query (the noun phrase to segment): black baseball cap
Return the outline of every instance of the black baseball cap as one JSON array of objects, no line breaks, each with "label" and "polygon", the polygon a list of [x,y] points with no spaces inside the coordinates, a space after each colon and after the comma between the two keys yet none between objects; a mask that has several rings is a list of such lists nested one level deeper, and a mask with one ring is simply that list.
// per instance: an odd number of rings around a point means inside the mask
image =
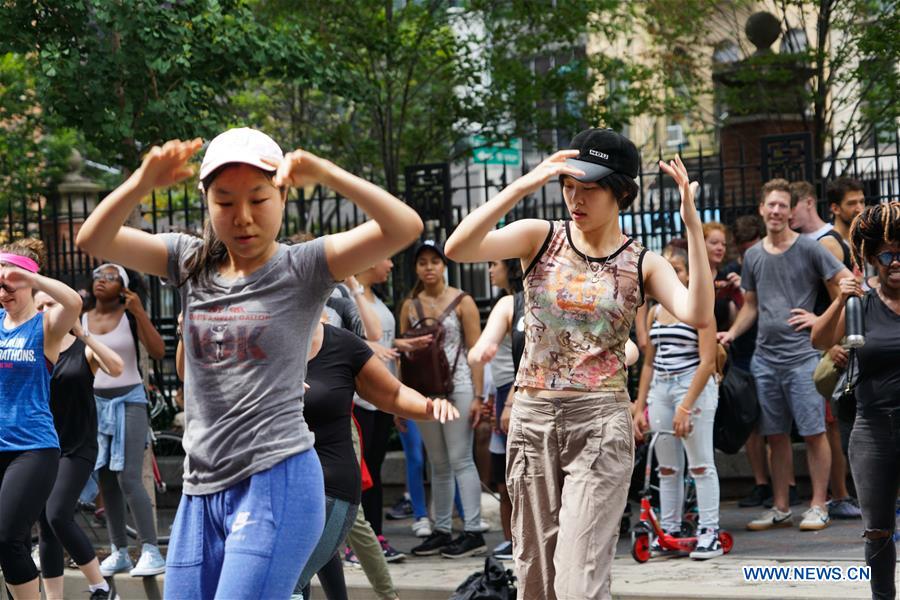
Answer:
[{"label": "black baseball cap", "polygon": [[579,155],[574,158],[567,159],[566,163],[585,172],[584,177],[574,177],[578,181],[586,183],[598,181],[613,173],[620,173],[633,178],[637,178],[640,166],[640,155],[635,145],[626,137],[610,129],[593,128],[578,133],[573,139],[570,145],[571,149],[579,150]]},{"label": "black baseball cap", "polygon": [[430,250],[438,254],[442,261],[446,264],[448,263],[448,259],[444,253],[442,244],[434,240],[424,240],[417,244],[414,251],[413,260],[417,260],[421,253],[426,250]]}]

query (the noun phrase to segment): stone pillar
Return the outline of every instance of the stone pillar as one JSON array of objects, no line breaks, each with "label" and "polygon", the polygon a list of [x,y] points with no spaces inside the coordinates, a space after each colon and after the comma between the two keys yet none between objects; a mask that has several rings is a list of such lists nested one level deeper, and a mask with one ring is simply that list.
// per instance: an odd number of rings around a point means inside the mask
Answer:
[{"label": "stone pillar", "polygon": [[47,248],[50,274],[72,284],[72,279],[65,279],[66,275],[75,276],[78,263],[75,259],[77,252],[74,239],[86,217],[98,203],[102,186],[84,176],[81,172],[83,168],[83,158],[74,148],[68,164],[69,170],[57,188],[57,193],[50,201],[56,205],[50,205],[41,235]]},{"label": "stone pillar", "polygon": [[746,59],[715,68],[713,76],[717,95],[729,114],[719,132],[724,171],[722,175],[725,194],[722,202],[727,206],[751,204],[758,200],[762,179],[762,141],[768,136],[812,131],[812,124],[804,116],[808,104],[805,87],[813,71],[790,53],[775,54],[770,48],[781,35],[781,24],[775,16],[764,11],[750,15],[745,26],[746,37],[757,47],[755,53]]}]

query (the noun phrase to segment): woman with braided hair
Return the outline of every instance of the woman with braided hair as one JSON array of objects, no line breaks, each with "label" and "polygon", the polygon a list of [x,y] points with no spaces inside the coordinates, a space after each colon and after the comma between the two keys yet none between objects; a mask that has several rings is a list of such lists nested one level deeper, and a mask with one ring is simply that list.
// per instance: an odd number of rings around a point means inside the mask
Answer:
[{"label": "woman with braided hair", "polygon": [[857,350],[859,373],[855,388],[857,415],[850,438],[849,459],[865,526],[865,561],[871,568],[871,589],[873,599],[894,598],[896,594],[894,576],[896,549],[892,538],[895,528],[895,509],[900,478],[900,202],[893,201],[866,208],[852,223],[850,237],[855,263],[861,269],[866,262],[876,269],[879,286],[864,293],[857,278],[847,277],[840,282],[840,294],[818,319],[812,330],[812,342],[816,348],[824,350],[839,342],[845,331],[844,303],[852,296],[861,296],[865,336],[865,344]]}]

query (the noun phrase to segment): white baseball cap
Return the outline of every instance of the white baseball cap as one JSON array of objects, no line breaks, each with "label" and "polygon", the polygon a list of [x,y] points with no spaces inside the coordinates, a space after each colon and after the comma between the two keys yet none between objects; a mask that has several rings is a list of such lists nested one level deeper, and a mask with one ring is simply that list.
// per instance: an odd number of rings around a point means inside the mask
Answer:
[{"label": "white baseball cap", "polygon": [[263,158],[275,161],[282,160],[284,153],[277,143],[270,137],[261,131],[251,128],[244,127],[230,129],[216,136],[208,145],[201,164],[199,175],[202,188],[202,180],[221,166],[231,163],[244,163],[266,171],[275,171],[276,168],[264,161]]}]

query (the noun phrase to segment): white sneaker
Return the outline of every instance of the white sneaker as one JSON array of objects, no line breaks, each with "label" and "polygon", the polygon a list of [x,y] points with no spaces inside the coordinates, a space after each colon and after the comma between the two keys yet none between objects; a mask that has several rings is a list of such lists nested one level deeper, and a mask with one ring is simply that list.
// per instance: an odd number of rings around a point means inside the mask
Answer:
[{"label": "white sneaker", "polygon": [[431,523],[428,517],[423,517],[418,519],[412,524],[411,529],[416,537],[426,538],[433,534]]},{"label": "white sneaker", "polygon": [[137,564],[130,572],[131,577],[142,577],[159,575],[165,572],[166,566],[165,559],[162,557],[158,547],[148,544],[144,544],[142,548],[142,552]]},{"label": "white sneaker", "polygon": [[763,513],[760,517],[747,524],[747,529],[753,531],[760,531],[782,527],[792,527],[792,511],[782,512],[775,508],[772,508]]},{"label": "white sneaker", "polygon": [[830,519],[828,511],[825,507],[817,506],[812,506],[803,514],[803,518],[799,526],[800,531],[815,531],[824,529],[829,525]]},{"label": "white sneaker", "polygon": [[477,528],[476,531],[480,533],[485,533],[490,531],[490,524],[486,521],[483,519],[481,519]]}]

